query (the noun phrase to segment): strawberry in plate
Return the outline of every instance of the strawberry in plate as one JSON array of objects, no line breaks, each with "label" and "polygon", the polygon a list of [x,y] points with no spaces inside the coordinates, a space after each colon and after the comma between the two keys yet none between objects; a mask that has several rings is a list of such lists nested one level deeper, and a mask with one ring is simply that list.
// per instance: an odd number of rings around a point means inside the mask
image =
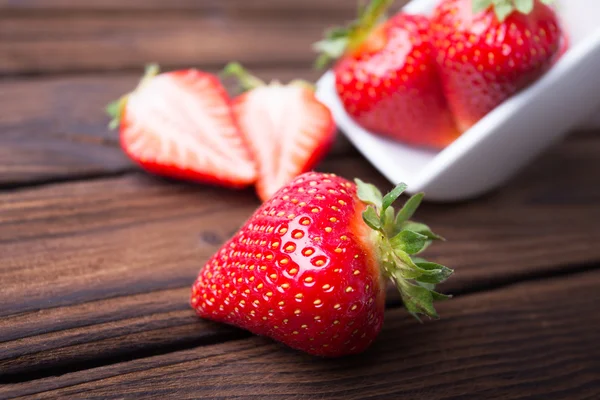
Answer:
[{"label": "strawberry in plate", "polygon": [[443,0],[436,9],[431,24],[443,88],[460,130],[465,131],[502,102],[540,77],[553,63],[558,55],[566,49],[566,38],[562,33],[557,15],[547,4],[547,0]]},{"label": "strawberry in plate", "polygon": [[120,128],[120,140],[122,148],[128,156],[146,170],[157,175],[231,187],[244,187],[252,184],[256,179],[256,168],[231,110],[229,97],[216,76],[194,69],[181,70],[158,74],[158,66],[151,65],[136,89],[108,106],[107,110],[113,118],[110,128]]},{"label": "strawberry in plate", "polygon": [[346,28],[337,28],[328,32],[326,39],[315,44],[315,48],[322,53],[317,63],[322,65],[331,59],[339,59],[334,67],[336,90],[347,113],[360,125],[370,131],[408,144],[439,149],[449,144],[458,136],[453,119],[444,97],[431,44],[428,18],[421,16],[399,13],[383,23],[380,18],[392,2],[388,0],[373,0],[355,23]]},{"label": "strawberry in plate", "polygon": [[410,220],[422,198],[421,194],[415,195],[396,213],[391,205],[407,186],[400,184],[384,197],[374,186],[359,181],[355,184],[334,175],[311,172],[302,175],[282,188],[256,211],[234,237],[229,241],[207,262],[192,287],[191,304],[200,317],[231,324],[282,342],[292,347],[315,355],[332,357],[361,352],[369,346],[380,332],[384,320],[385,281],[392,280],[400,292],[404,305],[410,313],[437,317],[432,301],[448,298],[434,290],[434,285],[448,278],[453,270],[417,257],[432,241],[441,239],[425,225]]},{"label": "strawberry in plate", "polygon": [[233,99],[233,109],[239,125],[249,144],[258,164],[258,178],[256,184],[257,194],[265,202],[280,188],[300,174],[313,168],[319,162],[330,148],[334,139],[336,127],[329,109],[316,99],[313,86],[303,81],[293,81],[286,85],[275,81],[268,84],[251,75],[238,63],[231,63],[225,68],[224,75],[237,77],[245,92]]}]

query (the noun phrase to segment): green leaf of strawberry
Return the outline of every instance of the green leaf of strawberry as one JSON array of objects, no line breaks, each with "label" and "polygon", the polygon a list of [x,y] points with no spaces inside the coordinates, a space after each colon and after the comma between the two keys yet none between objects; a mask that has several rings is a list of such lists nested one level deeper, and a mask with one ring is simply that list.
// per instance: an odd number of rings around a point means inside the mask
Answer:
[{"label": "green leaf of strawberry", "polygon": [[401,250],[408,254],[417,254],[425,247],[429,240],[427,236],[408,230],[403,230],[389,240],[392,248]]},{"label": "green leaf of strawberry", "polygon": [[377,209],[381,209],[383,205],[383,198],[382,194],[377,187],[371,184],[366,183],[357,178],[355,180],[357,187],[357,195],[360,200],[369,205],[373,206]]},{"label": "green leaf of strawberry", "polygon": [[427,272],[422,274],[418,279],[419,282],[434,284],[438,284],[443,282],[449,278],[453,274],[453,270],[442,265],[431,262],[423,261],[421,262],[416,262],[417,267]]},{"label": "green leaf of strawberry", "polygon": [[400,231],[407,230],[415,232],[425,236],[431,240],[444,240],[444,238],[432,232],[430,228],[425,224],[412,221],[407,221],[400,224],[399,228]]},{"label": "green leaf of strawberry", "polygon": [[370,228],[378,231],[382,229],[382,225],[379,217],[377,213],[373,207],[369,207],[363,212],[362,216],[364,221]]},{"label": "green leaf of strawberry", "polygon": [[417,193],[409,199],[398,213],[396,217],[396,224],[400,225],[404,223],[412,217],[419,206],[424,196],[424,193]]},{"label": "green leaf of strawberry", "polygon": [[407,189],[407,185],[403,183],[399,184],[393,189],[383,197],[382,204],[382,213],[385,213],[388,208],[389,207],[394,203],[403,192]]},{"label": "green leaf of strawberry", "polygon": [[407,283],[403,286],[402,297],[405,306],[408,311],[420,321],[419,314],[424,314],[434,318],[440,318],[433,306],[434,297],[430,288],[411,283]]}]

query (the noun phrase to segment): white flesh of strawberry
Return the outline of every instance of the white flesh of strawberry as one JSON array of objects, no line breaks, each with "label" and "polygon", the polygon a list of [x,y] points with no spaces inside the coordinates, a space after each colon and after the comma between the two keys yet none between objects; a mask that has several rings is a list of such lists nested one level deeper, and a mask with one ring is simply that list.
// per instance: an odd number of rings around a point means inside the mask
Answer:
[{"label": "white flesh of strawberry", "polygon": [[141,160],[151,161],[179,168],[211,173],[218,178],[227,180],[231,178],[252,181],[256,173],[254,163],[249,157],[223,92],[215,86],[215,81],[198,71],[191,70],[187,74],[175,75],[167,74],[159,75],[130,95],[128,100],[126,117],[129,124],[125,131],[128,151],[134,154]]},{"label": "white flesh of strawberry", "polygon": [[278,83],[271,83],[270,85],[256,88],[240,97],[234,108],[241,128],[256,156],[259,172],[257,188],[262,197],[269,197],[281,187],[303,172],[306,164],[316,149],[323,145],[325,141],[330,140],[332,125],[330,113],[322,104],[318,103],[310,89],[299,85],[282,85]]}]

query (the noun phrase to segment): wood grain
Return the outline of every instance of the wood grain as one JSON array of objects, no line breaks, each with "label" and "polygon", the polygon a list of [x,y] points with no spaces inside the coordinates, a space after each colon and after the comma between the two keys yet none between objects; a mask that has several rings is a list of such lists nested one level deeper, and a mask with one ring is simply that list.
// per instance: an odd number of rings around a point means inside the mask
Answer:
[{"label": "wood grain", "polygon": [[315,57],[311,44],[320,39],[326,27],[344,22],[346,18],[335,15],[317,12],[308,14],[291,12],[277,18],[270,16],[241,14],[234,16],[222,15],[218,13],[190,12],[174,14],[157,12],[132,15],[106,12],[78,15],[74,17],[70,15],[37,13],[29,15],[0,15],[0,75],[8,75],[102,71],[114,71],[124,69],[136,69],[149,62],[156,62],[169,67],[205,67],[222,68],[228,61],[235,60],[254,66],[277,65],[296,65],[309,69]]},{"label": "wood grain", "polygon": [[590,399],[600,397],[600,348],[597,344],[597,327],[600,323],[597,305],[600,300],[600,271],[596,271],[564,278],[525,283],[497,290],[454,299],[438,306],[445,317],[439,321],[418,325],[400,309],[387,311],[383,332],[371,349],[361,355],[338,359],[320,359],[290,350],[269,340],[257,337],[183,351],[52,377],[31,382],[0,387],[1,396],[33,395],[37,398],[143,397],[148,398],[171,396],[179,398],[328,398],[351,399],[381,398],[440,399]]},{"label": "wood grain", "polygon": [[[108,118],[104,111],[106,104],[133,89],[140,78],[141,73],[34,79],[0,82],[0,170],[0,186],[16,186],[49,180],[64,179],[116,174],[131,170],[133,166],[119,148],[118,133],[107,129]],[[313,80],[318,77],[318,73],[305,68],[260,68],[252,71],[265,80],[278,79],[286,83],[295,78]],[[350,145],[341,139],[334,149],[334,154],[351,153]],[[232,81],[227,85],[231,89]]]},{"label": "wood grain", "polygon": [[321,12],[354,13],[356,6],[354,2],[346,0],[329,0],[325,1],[315,0],[304,0],[300,2],[293,0],[255,0],[251,1],[243,0],[171,0],[167,1],[157,0],[129,0],[125,2],[117,0],[89,0],[83,1],[75,0],[0,0],[0,10],[7,12],[24,10],[29,12],[36,11],[54,11],[58,10],[73,13],[84,11],[109,11],[113,12],[146,11],[183,11],[187,12],[194,11],[209,11],[222,10],[241,11],[283,12],[300,11],[317,13]]},{"label": "wood grain", "polygon": [[[0,195],[0,252],[4,257],[0,265],[3,284],[0,297],[0,369],[11,374],[70,365],[77,362],[99,362],[99,354],[106,358],[125,357],[191,344],[204,340],[211,341],[224,331],[193,330],[187,310],[188,288],[202,264],[251,213],[258,203],[251,190],[239,192],[163,181],[139,174],[119,178],[58,185]],[[443,287],[448,292],[465,293],[532,277],[577,270],[600,261],[600,249],[595,245],[600,239],[597,189],[581,173],[584,185],[570,192],[571,198],[557,191],[558,201],[549,189],[563,183],[555,170],[534,167],[529,179],[526,174],[505,190],[472,203],[449,206],[429,204],[422,208],[418,216],[450,240],[431,248],[430,258],[456,268],[458,274]],[[321,169],[374,182],[384,189],[390,185],[364,161],[354,156],[324,162]],[[570,154],[574,147],[577,165],[586,166],[585,160],[596,155],[582,150],[578,140],[561,146],[560,154]],[[397,305],[397,296],[390,296],[390,301]],[[570,168],[566,160],[559,168]],[[240,332],[226,332],[234,337]]]},{"label": "wood grain", "polygon": [[[146,63],[154,61],[170,67],[222,67],[227,61],[236,60],[261,66],[283,64],[310,67],[315,57],[312,46],[328,27],[342,24],[356,17],[356,2],[344,0],[317,1],[269,0],[176,0],[172,1],[142,0],[123,1],[113,0],[57,0],[0,0],[0,75],[14,75],[135,69]],[[400,0],[391,9],[396,10],[408,0]]]},{"label": "wood grain", "polygon": [[[0,0],[0,75],[13,75],[133,69],[152,61],[171,67],[220,67],[232,60],[261,66],[283,64],[310,67],[315,57],[311,44],[320,39],[327,28],[342,24],[356,17],[356,2],[347,0],[307,1],[281,0],[178,0],[174,1],[140,0],[127,1],[28,0],[18,1]],[[406,0],[397,2],[393,9],[399,8]]]}]

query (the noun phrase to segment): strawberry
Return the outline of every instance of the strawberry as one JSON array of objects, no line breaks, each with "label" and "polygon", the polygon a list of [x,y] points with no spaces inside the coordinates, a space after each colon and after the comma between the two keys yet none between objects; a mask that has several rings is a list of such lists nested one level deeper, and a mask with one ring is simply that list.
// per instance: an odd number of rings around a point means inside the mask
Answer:
[{"label": "strawberry", "polygon": [[373,0],[355,24],[346,29],[334,29],[328,33],[328,38],[316,44],[316,49],[324,52],[317,64],[322,64],[331,58],[341,57],[334,68],[337,93],[346,111],[358,124],[374,133],[386,136],[409,144],[434,148],[443,148],[457,138],[457,132],[441,88],[429,35],[429,22],[426,17],[399,13],[386,22],[377,25],[381,15],[392,1],[386,0]]},{"label": "strawberry", "polygon": [[558,19],[554,11],[541,0],[443,0],[435,10],[431,25],[440,73],[445,93],[460,130],[465,131],[502,102],[540,77],[552,64],[560,48],[562,35]]},{"label": "strawberry", "polygon": [[339,356],[363,351],[371,344],[381,329],[384,316],[385,278],[391,279],[400,291],[405,307],[414,315],[421,314],[437,317],[432,301],[447,298],[433,290],[433,286],[449,277],[453,270],[414,256],[438,237],[425,225],[409,220],[421,201],[422,194],[414,195],[396,215],[391,205],[407,186],[400,184],[384,197],[375,187],[357,180],[356,185],[335,175],[310,172],[302,175],[281,189],[255,212],[237,234],[214,255],[200,272],[191,292],[191,304],[200,317],[231,324],[282,342],[294,348],[319,356]]},{"label": "strawberry", "polygon": [[182,70],[159,74],[157,65],[147,67],[146,74],[134,91],[108,106],[107,110],[112,117],[111,128],[120,127],[120,140],[122,148],[129,157],[147,171],[163,176],[234,187],[242,187],[252,184],[256,178],[256,168],[249,154],[230,107],[230,100],[216,76],[193,69]]},{"label": "strawberry", "polygon": [[252,76],[238,63],[230,63],[225,69],[225,75],[236,76],[246,92],[233,99],[233,109],[240,127],[257,159],[258,167],[258,177],[256,185],[258,195],[264,201],[268,200],[276,191],[297,176],[313,168],[322,158],[332,145],[336,129],[334,121],[328,108],[316,99],[313,86],[303,81],[294,81],[287,85],[283,85],[275,81],[267,85],[256,77]]}]

